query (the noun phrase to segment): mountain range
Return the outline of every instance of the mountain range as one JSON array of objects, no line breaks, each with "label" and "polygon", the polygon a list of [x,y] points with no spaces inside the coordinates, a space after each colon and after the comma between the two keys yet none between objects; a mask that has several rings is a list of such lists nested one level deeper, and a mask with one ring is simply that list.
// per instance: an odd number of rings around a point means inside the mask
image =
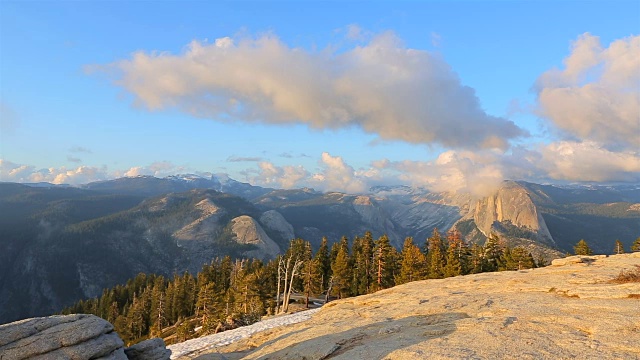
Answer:
[{"label": "mountain range", "polygon": [[640,185],[600,186],[558,186],[506,181],[491,195],[479,199],[467,194],[447,192],[431,192],[424,188],[404,186],[382,186],[373,188],[366,194],[325,193],[306,188],[289,190],[265,188],[236,181],[224,175],[205,177],[194,175],[181,175],[164,178],[136,177],[91,183],[77,187],[42,184],[0,183],[0,268],[0,323],[27,317],[51,314],[80,299],[99,296],[103,289],[124,282],[141,272],[168,275],[185,271],[196,272],[213,258],[225,256],[271,259],[285,249],[292,238],[301,237],[318,247],[324,235],[332,243],[344,236],[351,238],[370,230],[376,237],[386,233],[398,249],[406,236],[411,236],[421,245],[434,229],[445,231],[456,227],[468,242],[482,243],[493,232],[511,246],[524,246],[536,256],[552,259],[569,252],[578,240],[585,239],[596,253],[611,253],[618,238],[627,248],[640,233]]}]

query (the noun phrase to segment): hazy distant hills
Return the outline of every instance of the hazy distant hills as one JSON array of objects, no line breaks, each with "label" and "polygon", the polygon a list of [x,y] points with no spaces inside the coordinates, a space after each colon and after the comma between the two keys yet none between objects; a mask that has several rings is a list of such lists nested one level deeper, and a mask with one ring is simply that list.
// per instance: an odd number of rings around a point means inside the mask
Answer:
[{"label": "hazy distant hills", "polygon": [[99,295],[103,289],[125,281],[140,272],[152,272],[166,275],[187,270],[194,272],[217,256],[273,258],[295,237],[301,237],[317,246],[324,235],[332,242],[343,236],[352,238],[370,229],[375,237],[386,233],[398,248],[406,236],[411,236],[421,245],[435,228],[445,232],[455,225],[468,241],[483,242],[491,232],[499,234],[506,244],[524,246],[536,254],[552,257],[571,251],[574,244],[583,237],[597,253],[611,253],[615,239],[621,240],[627,248],[640,232],[640,186],[584,187],[560,187],[508,181],[491,195],[480,199],[464,194],[430,192],[426,189],[403,186],[375,187],[367,194],[322,193],[311,189],[281,190],[258,187],[235,181],[223,175],[204,176],[182,175],[160,179],[152,177],[125,178],[88,184],[80,187],[0,183],[0,274],[0,323],[30,316],[49,314],[82,298]]},{"label": "hazy distant hills", "polygon": [[171,176],[164,178],[159,178],[148,176],[128,177],[105,181],[95,182],[80,186],[82,188],[107,193],[112,193],[143,196],[155,196],[175,192],[183,192],[194,189],[210,189],[235,195],[248,199],[254,198],[274,190],[244,183],[231,179],[225,174],[218,174],[208,177],[204,177],[196,175],[187,174],[185,175]]}]

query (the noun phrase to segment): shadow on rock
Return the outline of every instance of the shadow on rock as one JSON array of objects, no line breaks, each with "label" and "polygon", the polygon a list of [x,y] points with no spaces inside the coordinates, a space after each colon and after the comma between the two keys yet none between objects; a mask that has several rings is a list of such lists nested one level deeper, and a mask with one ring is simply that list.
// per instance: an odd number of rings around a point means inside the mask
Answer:
[{"label": "shadow on rock", "polygon": [[340,332],[316,336],[314,328],[310,328],[266,342],[244,356],[248,359],[300,359],[315,360],[330,359],[336,357],[358,359],[382,359],[396,350],[406,348],[416,344],[446,336],[456,331],[456,321],[470,317],[465,313],[453,312],[437,314],[410,316],[403,318],[373,323]]}]

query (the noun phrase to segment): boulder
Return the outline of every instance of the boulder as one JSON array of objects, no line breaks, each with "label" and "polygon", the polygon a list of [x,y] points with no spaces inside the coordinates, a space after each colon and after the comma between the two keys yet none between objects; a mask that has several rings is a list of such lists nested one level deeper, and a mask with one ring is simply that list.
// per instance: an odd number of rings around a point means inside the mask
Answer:
[{"label": "boulder", "polygon": [[105,320],[93,315],[81,314],[54,316],[28,319],[7,324],[0,325],[0,358],[13,360],[28,359],[126,359],[123,349],[124,343],[114,331],[113,326]]},{"label": "boulder", "polygon": [[170,360],[171,351],[167,349],[163,339],[159,338],[148,339],[125,349],[124,352],[129,360]]},{"label": "boulder", "polygon": [[172,352],[167,349],[163,340],[159,338],[147,340],[125,349],[124,344],[109,322],[96,316],[87,314],[71,314],[27,319],[6,324],[0,326],[0,360],[19,360],[23,359],[38,360],[58,359],[75,360],[84,360],[88,359],[101,360],[168,360]]}]

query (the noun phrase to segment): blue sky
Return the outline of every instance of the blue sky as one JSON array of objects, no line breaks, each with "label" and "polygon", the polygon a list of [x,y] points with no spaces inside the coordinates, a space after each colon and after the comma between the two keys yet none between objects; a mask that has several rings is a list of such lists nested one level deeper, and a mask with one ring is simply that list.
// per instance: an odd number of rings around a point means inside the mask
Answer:
[{"label": "blue sky", "polygon": [[[237,179],[263,185],[283,187],[313,186],[320,189],[359,192],[378,183],[406,183],[442,188],[474,190],[476,183],[493,183],[506,177],[546,182],[640,181],[638,108],[632,97],[618,108],[601,110],[603,105],[565,107],[557,89],[571,89],[578,104],[592,97],[584,92],[593,84],[613,99],[640,92],[634,77],[640,70],[631,58],[639,54],[637,46],[640,29],[640,3],[636,1],[589,1],[311,2],[95,1],[4,1],[0,2],[0,152],[2,181],[42,181],[77,183],[125,175],[224,172]],[[308,92],[312,103],[314,94],[333,93],[312,109],[336,107],[345,119],[335,122],[332,115],[303,119],[306,109],[270,106],[287,94]],[[380,75],[379,112],[390,111],[384,116],[352,103],[367,102],[367,90],[378,87],[376,67],[367,67],[378,46],[401,54],[397,64],[386,57],[384,69],[391,72]],[[168,72],[173,80],[192,86],[198,78],[223,78],[174,96],[155,81]],[[195,40],[207,50],[203,74],[187,74],[189,44]],[[209,110],[211,93],[225,101],[238,101],[243,114],[226,114],[224,109]],[[240,88],[232,74],[243,70],[269,85]],[[273,63],[265,60],[268,49],[258,41],[273,38],[281,52]],[[214,48],[215,40],[230,37],[234,43],[227,52]],[[442,81],[454,88],[443,97],[429,82]],[[388,124],[406,114],[407,132]],[[470,108],[450,116],[457,121],[441,121],[466,101]],[[148,67],[133,60],[135,51],[149,57]],[[172,57],[174,65],[167,69],[159,63],[164,55]],[[391,67],[417,79],[395,78]],[[350,87],[346,93],[332,94],[346,82]],[[607,80],[630,77],[632,85]],[[577,81],[567,82],[574,72],[585,73]],[[149,96],[161,97],[154,110]],[[563,64],[563,59],[574,55],[573,65]],[[286,68],[279,79],[268,74]],[[192,110],[195,100],[200,106],[197,117]],[[511,122],[518,130],[503,131]],[[312,62],[308,71],[295,69]],[[461,89],[472,89],[471,94],[459,95]],[[423,102],[412,113],[405,110]],[[305,61],[294,59],[302,51]],[[218,67],[217,58],[228,64]],[[446,109],[432,110],[444,103]]]}]

